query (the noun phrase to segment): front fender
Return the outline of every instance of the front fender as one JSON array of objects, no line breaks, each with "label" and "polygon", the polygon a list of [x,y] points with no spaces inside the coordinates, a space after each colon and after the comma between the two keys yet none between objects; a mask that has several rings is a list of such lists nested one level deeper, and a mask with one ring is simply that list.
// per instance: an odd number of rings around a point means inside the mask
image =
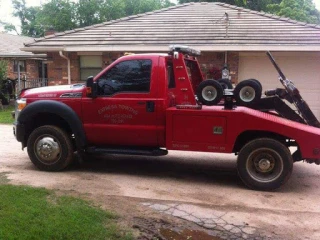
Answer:
[{"label": "front fender", "polygon": [[[75,137],[76,144],[78,149],[82,149],[86,146],[87,142],[85,132],[81,121],[79,117],[73,109],[67,105],[61,102],[52,100],[39,100],[41,101],[36,101],[29,104],[21,111],[17,119],[17,126],[24,126],[24,127],[20,127],[25,129],[25,124],[29,121],[33,119],[37,114],[42,113],[48,113],[57,115],[63,119],[67,122]],[[22,133],[19,133],[19,139],[24,139],[25,136],[21,136]],[[24,130],[23,134],[26,134]]]}]

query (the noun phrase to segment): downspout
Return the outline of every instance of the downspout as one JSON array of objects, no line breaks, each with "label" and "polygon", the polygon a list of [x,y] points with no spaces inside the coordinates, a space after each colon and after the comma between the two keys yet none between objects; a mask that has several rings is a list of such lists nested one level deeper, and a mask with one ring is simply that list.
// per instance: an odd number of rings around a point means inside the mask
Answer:
[{"label": "downspout", "polygon": [[59,51],[59,55],[63,58],[67,60],[68,64],[68,84],[71,84],[71,65],[70,67],[71,63],[70,65],[70,60],[67,56],[63,55],[63,52],[61,51]]}]

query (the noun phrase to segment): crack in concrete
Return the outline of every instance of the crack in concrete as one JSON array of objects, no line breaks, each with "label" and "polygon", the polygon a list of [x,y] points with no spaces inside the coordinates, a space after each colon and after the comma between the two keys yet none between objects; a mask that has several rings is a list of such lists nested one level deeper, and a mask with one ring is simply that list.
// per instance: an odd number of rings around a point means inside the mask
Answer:
[{"label": "crack in concrete", "polygon": [[[175,204],[143,203],[143,205],[151,208],[159,212],[192,222],[208,230],[211,235],[224,239],[239,239],[258,240],[262,240],[271,239],[270,237],[264,236],[258,232],[258,228],[251,226],[250,227],[248,223],[236,221],[230,213],[209,209],[202,208],[198,206],[183,204]],[[276,239],[273,236],[272,239]]]}]

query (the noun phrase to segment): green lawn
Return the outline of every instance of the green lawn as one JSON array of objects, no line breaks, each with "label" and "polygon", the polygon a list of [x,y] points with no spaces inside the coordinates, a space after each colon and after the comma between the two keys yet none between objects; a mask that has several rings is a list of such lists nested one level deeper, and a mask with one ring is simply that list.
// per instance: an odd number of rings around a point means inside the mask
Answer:
[{"label": "green lawn", "polygon": [[52,192],[44,189],[27,187],[28,186],[14,186],[13,185],[0,185],[0,239],[32,239],[36,240],[49,239],[59,240],[78,239],[133,239],[132,235],[122,230],[115,224],[116,216],[99,208],[94,207],[87,202],[77,198],[65,196],[59,197]]},{"label": "green lawn", "polygon": [[11,113],[14,109],[14,106],[4,106],[4,110],[0,109],[0,125],[1,123],[8,124],[12,124],[14,120],[11,115]]}]

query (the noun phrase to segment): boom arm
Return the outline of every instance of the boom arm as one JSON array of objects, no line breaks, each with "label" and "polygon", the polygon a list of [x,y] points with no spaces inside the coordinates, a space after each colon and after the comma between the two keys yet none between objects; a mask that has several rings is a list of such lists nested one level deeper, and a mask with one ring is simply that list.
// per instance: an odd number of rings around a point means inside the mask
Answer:
[{"label": "boom arm", "polygon": [[281,77],[282,80],[285,80],[286,78],[285,76],[278,65],[275,61],[273,57],[269,51],[267,51],[267,54],[270,60],[278,72],[280,77]]}]

